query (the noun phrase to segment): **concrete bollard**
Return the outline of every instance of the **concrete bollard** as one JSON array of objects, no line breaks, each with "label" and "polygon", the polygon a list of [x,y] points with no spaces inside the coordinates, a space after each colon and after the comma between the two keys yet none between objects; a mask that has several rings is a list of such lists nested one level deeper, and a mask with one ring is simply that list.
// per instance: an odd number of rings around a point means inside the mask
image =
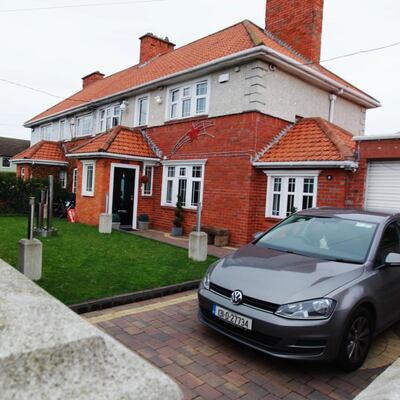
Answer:
[{"label": "concrete bollard", "polygon": [[99,233],[106,234],[111,234],[112,230],[112,214],[102,213],[101,215],[100,213],[99,226]]},{"label": "concrete bollard", "polygon": [[18,254],[17,267],[19,271],[27,277],[32,280],[40,280],[42,275],[42,242],[36,239],[31,240],[27,239],[20,239],[18,246]]},{"label": "concrete bollard", "polygon": [[208,248],[207,243],[208,245],[208,235],[204,232],[192,232],[189,236],[189,258],[193,260],[199,262],[204,262],[207,258]]}]

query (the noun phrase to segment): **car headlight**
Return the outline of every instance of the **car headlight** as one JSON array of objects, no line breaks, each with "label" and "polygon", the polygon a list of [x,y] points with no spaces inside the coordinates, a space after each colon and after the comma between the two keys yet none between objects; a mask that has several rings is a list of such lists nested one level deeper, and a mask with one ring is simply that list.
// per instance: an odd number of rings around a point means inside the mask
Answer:
[{"label": "car headlight", "polygon": [[279,307],[275,314],[286,318],[303,320],[308,319],[318,320],[319,319],[327,319],[331,316],[336,304],[335,300],[329,299],[322,298],[324,299],[318,299],[307,301],[283,305]]},{"label": "car headlight", "polygon": [[208,290],[210,289],[210,274],[211,273],[207,272],[204,277],[203,280],[203,287]]}]

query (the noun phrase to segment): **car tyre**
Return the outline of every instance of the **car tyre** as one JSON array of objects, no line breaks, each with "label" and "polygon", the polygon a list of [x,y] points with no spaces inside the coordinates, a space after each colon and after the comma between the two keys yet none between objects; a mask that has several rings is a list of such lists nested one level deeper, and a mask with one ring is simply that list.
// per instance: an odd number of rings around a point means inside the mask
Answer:
[{"label": "car tyre", "polygon": [[367,357],[373,336],[373,319],[371,313],[366,308],[362,307],[353,312],[346,326],[340,347],[337,361],[340,368],[345,371],[354,371],[361,367]]}]

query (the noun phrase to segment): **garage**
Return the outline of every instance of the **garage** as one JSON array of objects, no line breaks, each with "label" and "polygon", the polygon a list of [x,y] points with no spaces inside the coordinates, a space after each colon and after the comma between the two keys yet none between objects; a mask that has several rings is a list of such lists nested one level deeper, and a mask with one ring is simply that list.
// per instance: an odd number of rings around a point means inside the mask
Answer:
[{"label": "garage", "polygon": [[400,161],[370,161],[368,164],[368,168],[365,195],[365,208],[369,210],[379,210],[387,212],[400,212]]}]

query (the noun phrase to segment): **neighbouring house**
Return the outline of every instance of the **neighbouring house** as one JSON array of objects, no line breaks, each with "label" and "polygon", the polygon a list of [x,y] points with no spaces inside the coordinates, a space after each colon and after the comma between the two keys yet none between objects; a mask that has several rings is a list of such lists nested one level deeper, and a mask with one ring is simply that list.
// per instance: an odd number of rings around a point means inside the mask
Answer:
[{"label": "neighbouring house", "polygon": [[58,176],[63,186],[76,194],[77,220],[84,223],[97,224],[101,213],[106,211],[119,214],[122,224],[136,228],[138,214],[147,213],[155,229],[170,230],[178,194],[183,200],[186,233],[195,225],[196,207],[200,201],[203,206],[202,223],[229,230],[231,244],[238,245],[250,240],[253,233],[271,226],[294,211],[315,206],[357,207],[363,203],[363,186],[366,164],[360,157],[360,146],[365,129],[366,110],[381,106],[378,101],[326,69],[319,64],[324,0],[291,1],[283,0],[267,0],[266,27],[260,27],[247,20],[178,48],[167,38],[160,38],[150,33],[141,37],[140,63],[107,77],[97,71],[82,78],[82,90],[25,123],[32,131],[32,147],[14,157],[18,175],[28,178],[54,173]]},{"label": "neighbouring house", "polygon": [[30,146],[30,141],[6,137],[0,137],[0,173],[5,172],[16,172],[16,165],[11,162],[11,158],[22,151],[26,149]]}]

